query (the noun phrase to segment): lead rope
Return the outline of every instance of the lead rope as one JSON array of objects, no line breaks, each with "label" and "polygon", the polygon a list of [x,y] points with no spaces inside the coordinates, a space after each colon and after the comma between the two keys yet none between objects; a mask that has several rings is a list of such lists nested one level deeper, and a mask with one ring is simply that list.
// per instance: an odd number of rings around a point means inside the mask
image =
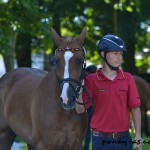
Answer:
[{"label": "lead rope", "polygon": [[[94,108],[94,104],[92,99],[87,91],[87,90],[84,85],[82,85],[83,80],[85,76],[85,74],[86,62],[84,62],[83,65],[82,71],[80,79],[80,85],[78,86],[78,90],[76,90],[77,96],[76,98],[78,98],[80,95],[79,91],[80,93],[80,88],[84,89],[81,91],[85,92],[85,93],[88,98],[88,100],[87,101],[82,103],[77,101],[76,99],[76,102],[77,104],[84,105],[84,106],[89,103],[91,103],[92,110],[90,114],[87,115],[91,116],[93,114]],[[82,115],[81,117],[81,114],[77,114],[77,118],[80,119],[86,119],[87,117],[88,116],[84,114],[84,116]]]},{"label": "lead rope", "polygon": [[[90,114],[87,115],[91,116],[93,114],[94,108],[94,104],[92,99],[87,91],[87,90],[83,84],[81,88],[83,89],[83,93],[84,91],[85,93],[88,98],[88,100],[87,101],[82,103],[77,101],[75,102],[81,105],[85,105],[84,106],[89,103],[91,104],[92,110]],[[87,117],[85,116],[81,116],[78,114],[81,118]]]}]

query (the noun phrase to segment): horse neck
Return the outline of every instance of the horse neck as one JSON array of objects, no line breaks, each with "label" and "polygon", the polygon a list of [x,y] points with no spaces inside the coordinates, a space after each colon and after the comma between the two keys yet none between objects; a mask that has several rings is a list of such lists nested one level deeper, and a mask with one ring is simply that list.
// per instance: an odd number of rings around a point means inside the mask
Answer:
[{"label": "horse neck", "polygon": [[44,90],[46,95],[50,96],[53,95],[53,98],[56,99],[60,98],[60,87],[59,87],[55,71],[55,68],[54,68],[49,71],[51,72],[48,72],[48,73],[44,78],[41,83],[42,87],[41,85],[41,90]]},{"label": "horse neck", "polygon": [[46,84],[50,87],[51,91],[52,89],[54,93],[55,89],[58,93],[59,90],[59,87],[57,78],[55,70],[55,68],[54,68],[49,71],[51,72],[48,72],[48,73],[43,81],[46,83],[44,84]]}]

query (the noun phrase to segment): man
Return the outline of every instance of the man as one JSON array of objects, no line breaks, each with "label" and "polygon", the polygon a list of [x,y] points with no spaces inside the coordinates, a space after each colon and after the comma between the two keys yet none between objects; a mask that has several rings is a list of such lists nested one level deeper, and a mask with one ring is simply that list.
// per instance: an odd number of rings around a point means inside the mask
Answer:
[{"label": "man", "polygon": [[[89,94],[93,101],[94,106],[94,110],[91,121],[90,125],[93,131],[92,140],[92,150],[132,150],[132,140],[129,131],[130,122],[129,119],[129,112],[130,110],[133,118],[136,133],[134,145],[135,148],[141,148],[143,144],[142,145],[141,132],[141,120],[140,105],[140,101],[139,97],[134,80],[131,74],[123,71],[119,69],[122,62],[122,57],[123,53],[126,49],[123,41],[118,37],[114,35],[105,35],[100,41],[98,45],[98,51],[103,61],[103,67],[98,70],[95,74],[88,75],[84,82],[84,84]],[[82,98],[80,95],[79,100],[80,102],[84,102],[88,100],[88,99],[85,93],[83,93]],[[85,108],[77,104],[76,109],[78,113],[82,113]],[[92,105],[89,103],[84,107],[88,108]]]}]

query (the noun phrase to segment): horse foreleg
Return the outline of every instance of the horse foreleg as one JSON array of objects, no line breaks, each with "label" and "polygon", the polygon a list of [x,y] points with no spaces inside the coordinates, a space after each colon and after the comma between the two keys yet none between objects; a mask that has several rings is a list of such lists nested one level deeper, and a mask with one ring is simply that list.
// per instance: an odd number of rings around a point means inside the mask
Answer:
[{"label": "horse foreleg", "polygon": [[0,130],[0,150],[10,150],[13,143],[16,137],[15,133],[10,129],[3,129],[5,130]]}]

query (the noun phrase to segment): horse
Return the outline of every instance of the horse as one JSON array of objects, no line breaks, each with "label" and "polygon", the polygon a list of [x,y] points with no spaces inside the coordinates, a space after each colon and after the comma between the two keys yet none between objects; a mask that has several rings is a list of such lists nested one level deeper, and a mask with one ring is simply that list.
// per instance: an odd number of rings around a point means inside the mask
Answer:
[{"label": "horse", "polygon": [[[83,78],[84,71],[85,67],[85,59],[86,51],[82,45],[85,39],[86,35],[86,31],[85,26],[82,31],[78,37],[62,37],[58,35],[56,31],[52,27],[51,34],[54,41],[57,46],[53,59],[51,60],[53,65],[49,72],[42,70],[34,68],[29,68],[23,67],[12,70],[4,75],[0,79],[0,150],[10,150],[11,147],[17,135],[26,142],[29,150],[82,150],[82,142],[85,134],[87,123],[86,117],[82,118],[75,110]],[[82,115],[86,115],[86,111]]]},{"label": "horse", "polygon": [[149,101],[150,95],[150,89],[148,84],[142,77],[135,75],[133,76],[135,81],[138,92],[140,97],[141,103],[141,131],[143,135],[143,132],[146,136],[150,136],[149,125],[148,119],[147,117],[147,113]]}]

